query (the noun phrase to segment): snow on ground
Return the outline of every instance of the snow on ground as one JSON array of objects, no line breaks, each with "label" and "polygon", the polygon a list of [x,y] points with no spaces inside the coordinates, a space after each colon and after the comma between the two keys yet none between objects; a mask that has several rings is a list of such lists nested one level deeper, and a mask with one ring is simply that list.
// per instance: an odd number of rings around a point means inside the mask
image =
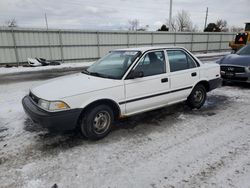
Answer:
[{"label": "snow on ground", "polygon": [[[12,74],[17,73],[31,72],[40,71],[51,70],[55,70],[71,68],[75,68],[79,67],[89,66],[95,62],[78,62],[76,63],[64,63],[58,66],[50,66],[32,67],[21,67],[23,66],[17,67],[6,68],[4,67],[0,67],[0,75]],[[218,52],[220,53],[216,53],[198,54],[194,54],[199,58],[206,58],[216,56],[221,56],[229,54],[229,52]]]},{"label": "snow on ground", "polygon": [[33,81],[0,85],[0,188],[12,187],[35,188],[52,187],[55,183],[59,188],[90,187],[132,187],[154,188],[173,187],[249,187],[250,181],[250,120],[249,116],[250,108],[250,92],[249,87],[226,86],[213,91],[208,94],[208,99],[203,108],[199,110],[190,110],[183,103],[142,114],[117,122],[113,131],[105,139],[94,142],[83,139],[77,132],[55,133],[50,133],[33,124],[26,116],[22,109],[21,100],[31,86],[41,81]]},{"label": "snow on ground", "polygon": [[3,75],[17,73],[31,72],[47,70],[54,70],[70,68],[76,68],[80,67],[89,66],[95,62],[78,62],[76,63],[64,63],[60,65],[54,66],[49,66],[31,67],[21,67],[23,66],[17,67],[9,67],[11,68],[0,67],[0,75]]}]

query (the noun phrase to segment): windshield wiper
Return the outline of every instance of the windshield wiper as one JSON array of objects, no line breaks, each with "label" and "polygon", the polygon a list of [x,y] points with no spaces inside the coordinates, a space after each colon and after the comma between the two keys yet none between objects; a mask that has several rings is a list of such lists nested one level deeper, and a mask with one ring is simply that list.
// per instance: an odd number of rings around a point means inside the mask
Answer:
[{"label": "windshield wiper", "polygon": [[99,72],[89,72],[89,76],[90,75],[99,77],[106,78],[114,79],[114,77],[108,75],[97,73]]},{"label": "windshield wiper", "polygon": [[100,74],[97,72],[89,72],[90,75],[94,76],[98,76],[99,78]]},{"label": "windshield wiper", "polygon": [[88,75],[90,75],[90,72],[86,69],[81,72]]}]

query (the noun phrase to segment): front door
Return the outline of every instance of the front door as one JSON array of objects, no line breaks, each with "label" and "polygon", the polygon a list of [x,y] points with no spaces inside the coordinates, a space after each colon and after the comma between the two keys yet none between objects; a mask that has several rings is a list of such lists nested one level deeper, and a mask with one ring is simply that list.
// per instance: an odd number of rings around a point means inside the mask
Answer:
[{"label": "front door", "polygon": [[140,60],[133,70],[136,71],[142,71],[144,76],[140,78],[130,79],[125,79],[126,111],[127,115],[136,113],[144,111],[166,104],[167,101],[165,93],[169,91],[170,87],[169,79],[168,77],[168,73],[166,73],[166,68],[165,53],[162,49],[162,51],[151,51],[145,54]]}]

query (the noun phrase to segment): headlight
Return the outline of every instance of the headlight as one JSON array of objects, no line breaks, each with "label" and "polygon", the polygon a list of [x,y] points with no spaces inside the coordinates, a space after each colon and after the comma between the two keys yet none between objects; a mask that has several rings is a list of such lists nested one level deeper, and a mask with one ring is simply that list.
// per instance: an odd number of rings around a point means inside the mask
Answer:
[{"label": "headlight", "polygon": [[61,101],[48,101],[43,99],[39,99],[38,103],[38,107],[39,106],[44,109],[50,111],[56,111],[65,110],[70,108],[67,104]]},{"label": "headlight", "polygon": [[50,110],[52,111],[61,110],[69,109],[69,106],[65,103],[61,101],[52,101],[54,102],[50,102],[49,109]]},{"label": "headlight", "polygon": [[44,109],[49,110],[49,108],[50,102],[42,99],[39,99],[38,102],[38,106],[39,106]]}]

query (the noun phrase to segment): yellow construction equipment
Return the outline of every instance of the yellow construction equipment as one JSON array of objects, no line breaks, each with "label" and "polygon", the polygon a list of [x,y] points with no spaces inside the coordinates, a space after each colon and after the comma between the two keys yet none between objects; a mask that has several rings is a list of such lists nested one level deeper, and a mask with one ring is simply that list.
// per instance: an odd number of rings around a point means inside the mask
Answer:
[{"label": "yellow construction equipment", "polygon": [[248,43],[250,43],[250,22],[247,22],[245,26],[245,32],[241,33],[237,33],[236,38],[235,36],[235,41],[231,41],[230,40],[229,45],[232,49],[232,50],[236,51],[240,49],[242,47]]}]

